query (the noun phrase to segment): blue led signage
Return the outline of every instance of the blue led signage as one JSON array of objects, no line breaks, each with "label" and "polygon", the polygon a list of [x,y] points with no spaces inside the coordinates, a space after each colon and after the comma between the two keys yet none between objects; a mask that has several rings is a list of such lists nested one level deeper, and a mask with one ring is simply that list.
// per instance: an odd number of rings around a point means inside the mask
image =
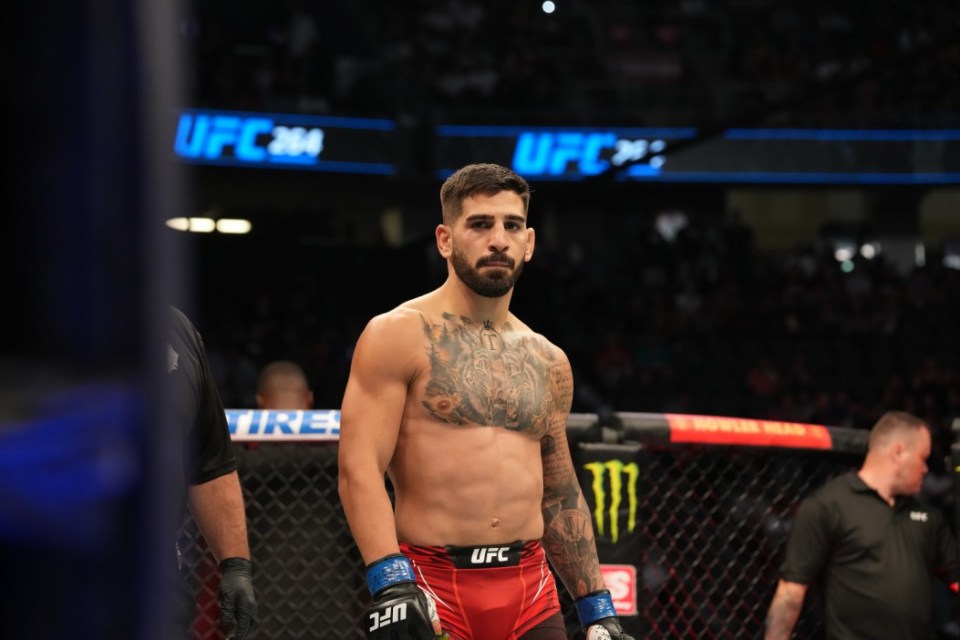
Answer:
[{"label": "blue led signage", "polygon": [[383,120],[197,110],[190,110],[179,114],[174,149],[179,157],[191,163],[269,168],[288,168],[308,170],[391,175],[396,171],[393,155],[395,126],[392,121]]}]

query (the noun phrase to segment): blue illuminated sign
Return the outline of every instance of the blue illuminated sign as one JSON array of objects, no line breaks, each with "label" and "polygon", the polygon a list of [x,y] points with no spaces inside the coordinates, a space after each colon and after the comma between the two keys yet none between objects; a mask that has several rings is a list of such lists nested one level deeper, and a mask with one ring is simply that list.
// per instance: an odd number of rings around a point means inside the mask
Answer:
[{"label": "blue illuminated sign", "polygon": [[[574,180],[603,173],[614,167],[630,165],[623,170],[623,177],[659,176],[668,160],[662,153],[670,141],[692,138],[697,132],[691,128],[643,128],[587,129],[497,126],[470,126],[446,125],[438,128],[441,155],[456,148],[466,153],[476,150],[480,152],[479,157],[496,156],[491,161],[509,165],[520,174],[533,179],[551,179]],[[450,173],[442,168],[439,174]]]},{"label": "blue illuminated sign", "polygon": [[300,115],[189,110],[179,114],[174,149],[179,157],[192,163],[301,169],[389,175],[395,173],[395,163],[392,157],[394,123],[384,120],[306,116]]},{"label": "blue illuminated sign", "polygon": [[[475,162],[493,162],[508,166],[529,179],[575,181],[604,174],[618,180],[670,183],[864,184],[955,184],[960,182],[960,130],[860,130],[737,128],[698,139],[704,133],[690,127],[576,127],[439,125],[433,134],[435,175],[441,180],[463,165]],[[173,147],[179,158],[191,163],[257,168],[271,168],[365,174],[396,175],[398,165],[417,166],[423,160],[403,157],[417,150],[397,134],[397,125],[391,120],[191,109],[180,112]]]},{"label": "blue illuminated sign", "polygon": [[263,117],[251,117],[243,118],[235,116],[196,114],[185,113],[180,116],[175,148],[182,157],[214,159],[223,157],[232,151],[236,158],[245,162],[287,162],[303,164],[314,164],[323,149],[324,130],[320,128],[291,127],[276,125],[272,119]]},{"label": "blue illuminated sign", "polygon": [[[649,153],[657,154],[665,149],[666,143],[663,139],[623,138],[612,132],[548,132],[526,131],[518,135],[513,162],[513,170],[528,176],[562,176],[572,173],[584,176],[598,175],[614,166],[621,166],[628,161],[639,160]],[[666,161],[662,155],[653,155],[647,161],[631,166],[628,171],[629,175],[647,174],[656,175]]]},{"label": "blue illuminated sign", "polygon": [[956,130],[858,130],[732,129],[698,141],[696,128],[595,128],[444,125],[437,128],[437,176],[442,179],[468,162],[486,161],[507,165],[525,177],[540,180],[578,180],[607,173],[615,179],[668,183],[867,184],[954,184],[960,181],[960,133]]}]

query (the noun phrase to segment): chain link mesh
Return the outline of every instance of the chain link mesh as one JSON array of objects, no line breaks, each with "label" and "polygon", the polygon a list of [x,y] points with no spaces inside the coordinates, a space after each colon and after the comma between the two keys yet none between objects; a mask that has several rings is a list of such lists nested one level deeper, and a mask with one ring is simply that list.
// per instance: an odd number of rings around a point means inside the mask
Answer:
[{"label": "chain link mesh", "polygon": [[[777,584],[779,564],[793,514],[801,499],[828,479],[856,466],[860,458],[830,453],[800,452],[788,450],[742,450],[720,447],[686,447],[640,452],[637,485],[637,535],[633,561],[638,567],[638,600],[640,617],[623,619],[625,630],[647,637],[681,639],[753,639],[762,637],[766,612]],[[819,638],[823,634],[815,597],[809,597],[796,629],[796,638]],[[609,541],[598,534],[600,556],[611,555]],[[586,497],[594,507],[589,482],[581,480]]]},{"label": "chain link mesh", "polygon": [[[612,552],[637,565],[639,616],[622,618],[625,630],[640,637],[688,640],[692,638],[751,639],[762,636],[763,620],[777,581],[777,569],[793,511],[804,496],[831,477],[855,466],[857,458],[833,453],[780,450],[740,450],[722,447],[675,446],[641,452],[636,489],[636,536],[613,544],[607,535],[598,534],[598,547],[603,563]],[[337,494],[336,444],[263,443],[238,446],[239,472],[244,488],[259,609],[258,640],[362,638],[361,617],[369,599],[359,553],[352,540]],[[198,606],[193,632],[194,640],[221,640],[216,599],[217,569],[191,521],[186,521],[186,561],[192,563]],[[823,636],[814,598],[808,597],[795,637],[814,639]],[[560,584],[561,599],[571,638],[582,638],[569,595]],[[596,498],[586,477],[580,479],[592,509]]]},{"label": "chain link mesh", "polygon": [[[244,491],[259,617],[255,638],[266,640],[291,640],[333,638],[362,638],[361,615],[369,600],[360,554],[352,540],[337,492],[337,444],[269,443],[237,445],[239,472]],[[188,520],[185,525],[189,556],[196,568],[193,574],[198,604],[192,637],[198,640],[219,640],[225,636],[217,623],[219,608],[216,601],[217,569],[194,525]]]}]

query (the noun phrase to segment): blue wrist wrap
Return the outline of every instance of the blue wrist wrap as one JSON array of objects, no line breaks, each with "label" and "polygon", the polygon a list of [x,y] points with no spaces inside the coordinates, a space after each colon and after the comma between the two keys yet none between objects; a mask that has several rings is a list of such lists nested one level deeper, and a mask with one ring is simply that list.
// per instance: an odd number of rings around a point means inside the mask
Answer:
[{"label": "blue wrist wrap", "polygon": [[605,618],[618,616],[609,591],[601,591],[601,592],[578,599],[575,603],[581,625],[585,628],[596,621]]},{"label": "blue wrist wrap", "polygon": [[383,589],[391,585],[402,582],[415,582],[415,576],[412,564],[404,555],[396,554],[377,560],[367,568],[366,574],[368,585],[371,595],[375,595]]}]

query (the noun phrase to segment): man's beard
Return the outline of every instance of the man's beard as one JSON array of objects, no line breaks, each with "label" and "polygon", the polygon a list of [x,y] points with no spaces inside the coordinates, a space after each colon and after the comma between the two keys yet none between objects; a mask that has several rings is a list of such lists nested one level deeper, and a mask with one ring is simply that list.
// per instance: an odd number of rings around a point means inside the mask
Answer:
[{"label": "man's beard", "polygon": [[[501,297],[506,294],[513,288],[522,272],[524,263],[520,261],[514,268],[514,260],[508,256],[500,254],[491,255],[480,259],[475,267],[470,265],[462,251],[454,247],[452,253],[452,263],[456,274],[472,291],[482,296],[492,298]],[[495,270],[491,270],[484,274],[480,273],[479,268],[489,264],[496,264],[502,268]]]}]

